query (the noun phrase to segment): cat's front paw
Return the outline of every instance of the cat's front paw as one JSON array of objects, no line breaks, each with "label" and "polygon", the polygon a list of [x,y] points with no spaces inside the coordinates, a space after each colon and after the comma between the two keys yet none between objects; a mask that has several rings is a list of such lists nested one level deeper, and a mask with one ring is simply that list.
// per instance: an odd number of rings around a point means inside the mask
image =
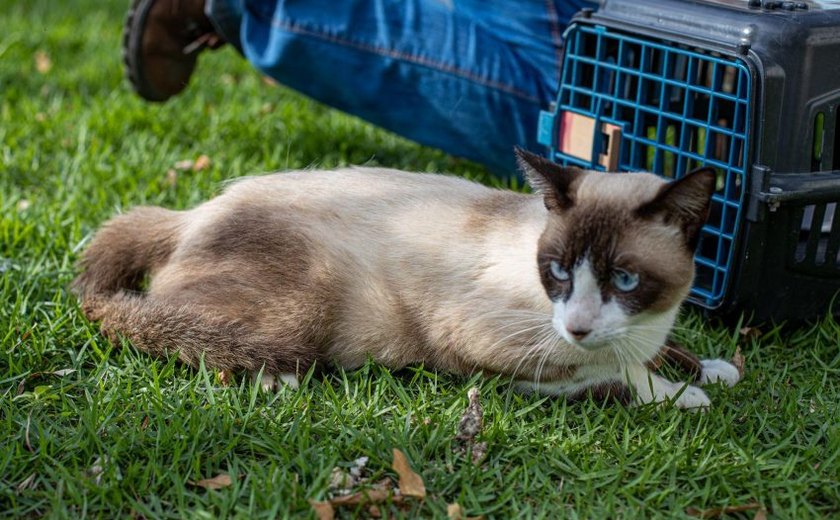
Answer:
[{"label": "cat's front paw", "polygon": [[740,379],[740,375],[738,369],[732,364],[721,359],[707,359],[701,361],[701,372],[698,384],[705,385],[721,382],[730,387],[734,386]]},{"label": "cat's front paw", "polygon": [[711,405],[711,401],[704,391],[697,387],[689,385],[679,394],[674,401],[675,406],[684,409],[699,410],[706,411]]}]

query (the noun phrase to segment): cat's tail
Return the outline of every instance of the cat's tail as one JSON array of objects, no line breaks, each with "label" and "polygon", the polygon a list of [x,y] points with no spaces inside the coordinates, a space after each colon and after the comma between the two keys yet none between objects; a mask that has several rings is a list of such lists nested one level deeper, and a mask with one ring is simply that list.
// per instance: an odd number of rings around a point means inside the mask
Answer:
[{"label": "cat's tail", "polygon": [[180,220],[178,212],[156,207],[138,207],[107,222],[96,234],[77,265],[82,273],[72,282],[72,288],[79,298],[84,312],[89,320],[101,319],[103,303],[121,291],[139,291],[148,272],[166,263],[176,245]]}]

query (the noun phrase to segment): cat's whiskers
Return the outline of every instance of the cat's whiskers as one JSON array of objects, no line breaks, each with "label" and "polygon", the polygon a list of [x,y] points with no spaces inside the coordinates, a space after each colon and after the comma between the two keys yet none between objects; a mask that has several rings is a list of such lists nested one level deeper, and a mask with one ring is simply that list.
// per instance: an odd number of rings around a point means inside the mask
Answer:
[{"label": "cat's whiskers", "polygon": [[523,363],[530,360],[531,356],[543,349],[552,345],[551,341],[553,334],[553,328],[536,332],[529,340],[529,342],[534,342],[528,349],[526,353],[520,357],[519,361],[510,376],[514,381]]},{"label": "cat's whiskers", "polygon": [[[503,337],[492,344],[486,349],[488,352],[492,352],[496,347],[509,340],[521,334],[524,334],[533,331],[537,331],[533,334],[538,334],[546,325],[550,325],[550,323],[544,323],[544,317],[541,319],[533,318],[529,319],[525,319],[515,322],[506,324],[493,330],[493,332],[497,332],[514,327],[531,323],[536,321],[540,321],[543,323],[538,323],[513,332]],[[471,372],[474,372],[478,367],[481,360],[477,358],[473,364]]]},{"label": "cat's whiskers", "polygon": [[640,348],[640,344],[649,341],[645,336],[633,330],[627,330],[623,336],[622,352],[629,355],[630,359],[637,365],[644,365],[648,360],[642,352]]}]

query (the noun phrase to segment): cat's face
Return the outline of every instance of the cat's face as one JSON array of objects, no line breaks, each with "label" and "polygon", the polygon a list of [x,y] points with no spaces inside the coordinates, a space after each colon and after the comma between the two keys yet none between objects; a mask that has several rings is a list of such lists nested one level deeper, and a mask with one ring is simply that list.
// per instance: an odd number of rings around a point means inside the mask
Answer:
[{"label": "cat's face", "polygon": [[568,343],[587,350],[613,348],[621,355],[643,357],[656,352],[671,327],[679,306],[688,294],[694,275],[693,253],[699,230],[706,218],[715,178],[711,170],[697,171],[672,184],[650,174],[604,174],[561,167],[526,152],[519,152],[520,162],[532,186],[544,195],[550,218],[539,242],[537,263],[543,285],[553,304],[553,326]]}]

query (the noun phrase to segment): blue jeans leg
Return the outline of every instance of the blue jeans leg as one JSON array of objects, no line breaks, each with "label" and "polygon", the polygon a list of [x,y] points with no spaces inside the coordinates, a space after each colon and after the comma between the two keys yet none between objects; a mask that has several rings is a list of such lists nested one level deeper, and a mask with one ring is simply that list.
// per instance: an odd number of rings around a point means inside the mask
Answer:
[{"label": "blue jeans leg", "polygon": [[507,176],[515,172],[512,148],[516,145],[537,150],[536,135],[538,112],[553,99],[558,84],[562,32],[572,13],[592,3],[581,0],[303,0],[210,0],[206,10],[226,40],[234,44],[257,69],[282,83],[313,98],[423,144],[483,163],[496,172]]}]

